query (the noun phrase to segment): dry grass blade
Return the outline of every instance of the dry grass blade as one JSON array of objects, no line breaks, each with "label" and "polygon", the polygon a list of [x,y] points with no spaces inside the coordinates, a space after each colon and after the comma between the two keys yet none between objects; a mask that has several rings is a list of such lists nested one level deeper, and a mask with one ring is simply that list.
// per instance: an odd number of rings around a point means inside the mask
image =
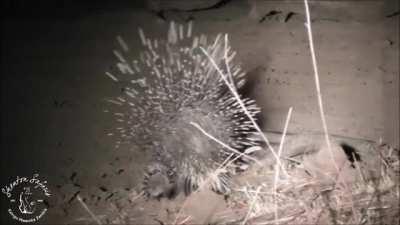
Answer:
[{"label": "dry grass blade", "polygon": [[[310,50],[312,61],[313,69],[314,73],[315,83],[317,94],[319,110],[323,128],[324,132],[324,135],[327,146],[331,161],[332,161],[338,175],[338,178],[341,179],[340,174],[340,169],[335,160],[334,157],[329,136],[329,134],[326,120],[324,110],[321,91],[319,79],[319,74],[317,61],[314,48],[314,44],[310,17],[310,13],[309,9],[308,0],[304,0],[305,9],[306,13],[306,21],[307,21],[305,25],[307,29],[307,31],[309,42]],[[350,191],[350,189],[344,181],[342,182],[348,191]],[[354,205],[352,201],[353,215],[355,214],[354,209]]]},{"label": "dry grass blade", "polygon": [[[274,186],[274,190],[273,188],[274,196],[274,211],[275,221],[278,221],[278,206],[276,193],[277,191],[277,184],[279,179],[280,169],[280,168],[277,163],[275,169]],[[278,151],[278,157],[280,158],[282,153],[284,141],[286,136],[287,130],[291,116],[293,108],[291,107],[290,107],[288,112],[284,127],[283,133],[281,139]]]},{"label": "dry grass blade", "polygon": [[261,186],[259,186],[256,191],[253,197],[253,199],[247,213],[245,218],[242,223],[242,225],[245,225],[250,216],[251,213],[255,204],[256,204],[257,198],[261,188]]},{"label": "dry grass blade", "polygon": [[205,135],[209,138],[213,140],[222,146],[233,152],[249,159],[253,161],[254,161],[260,165],[262,164],[256,159],[240,152],[224,143],[216,138],[214,137],[203,129],[200,125],[194,122],[190,122],[190,124],[197,128],[199,130]]},{"label": "dry grass blade", "polygon": [[79,195],[77,195],[77,198],[79,202],[80,202],[83,207],[89,214],[96,223],[100,225],[102,224],[100,220],[90,209],[83,201]]},{"label": "dry grass blade", "polygon": [[215,61],[206,50],[202,47],[200,47],[200,48],[207,57],[223,80],[226,85],[229,89],[240,106],[251,122],[254,127],[263,139],[264,141],[275,158],[277,162],[286,175],[287,175],[287,173],[282,164],[280,159],[271,145],[269,141],[256,122],[248,110],[235,89],[230,83],[219,67],[216,63]]},{"label": "dry grass blade", "polygon": [[320,115],[322,122],[324,133],[325,140],[330,153],[331,160],[332,160],[337,171],[339,174],[339,168],[335,162],[331,146],[325,115],[323,105],[322,96],[320,88],[319,75],[317,62],[315,54],[313,38],[311,25],[309,8],[307,0],[304,0],[305,7],[306,13],[306,21],[307,21],[305,25],[307,29],[307,32],[308,36],[311,55],[313,68],[314,72],[315,84],[317,93],[318,103]]}]

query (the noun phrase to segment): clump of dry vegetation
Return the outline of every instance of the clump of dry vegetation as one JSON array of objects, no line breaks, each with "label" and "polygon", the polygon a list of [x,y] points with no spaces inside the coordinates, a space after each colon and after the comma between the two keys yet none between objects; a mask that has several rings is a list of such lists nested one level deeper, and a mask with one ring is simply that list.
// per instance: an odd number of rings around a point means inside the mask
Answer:
[{"label": "clump of dry vegetation", "polygon": [[[316,172],[326,175],[327,171],[322,167],[315,171],[309,172],[303,162],[308,160],[308,155],[304,160],[288,161],[284,163],[289,176],[283,176],[276,180],[274,178],[276,171],[264,167],[253,170],[249,177],[257,182],[248,182],[239,189],[234,201],[235,215],[243,218],[233,218],[232,214],[230,224],[244,223],[253,224],[398,224],[400,192],[399,179],[399,151],[384,145],[371,145],[375,151],[368,151],[360,157],[368,160],[360,162],[355,162],[354,168],[348,163],[342,166],[339,174],[330,173],[336,176],[332,180],[328,177],[314,176],[311,174]],[[326,159],[320,159],[315,164],[326,163]],[[247,221],[242,220],[247,213]]]},{"label": "clump of dry vegetation", "polygon": [[[221,196],[214,193],[205,185],[194,193],[187,197],[179,196],[173,200],[164,199],[158,200],[147,200],[142,193],[132,191],[124,197],[114,200],[108,204],[104,204],[92,211],[84,202],[79,201],[86,216],[72,223],[93,224],[265,224],[398,224],[400,193],[400,163],[399,150],[386,145],[356,140],[351,143],[357,147],[360,161],[350,162],[346,157],[343,150],[339,148],[334,148],[333,152],[337,159],[345,157],[338,173],[328,159],[323,147],[316,145],[306,153],[290,157],[283,157],[282,165],[285,172],[277,172],[279,167],[268,157],[260,161],[261,165],[255,164],[245,171],[234,177],[234,191],[225,199]],[[287,135],[288,145],[283,151],[295,149],[299,142],[308,144],[305,139],[315,140],[318,136],[322,139],[321,135],[307,136]],[[335,143],[344,139],[332,137]]]}]

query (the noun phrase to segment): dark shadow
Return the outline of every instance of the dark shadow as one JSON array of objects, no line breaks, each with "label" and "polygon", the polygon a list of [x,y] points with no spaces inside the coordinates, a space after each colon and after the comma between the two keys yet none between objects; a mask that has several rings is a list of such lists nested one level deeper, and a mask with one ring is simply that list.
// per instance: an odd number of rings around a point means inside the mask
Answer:
[{"label": "dark shadow", "polygon": [[[239,94],[244,98],[248,98],[253,99],[255,100],[257,105],[260,107],[261,104],[257,104],[257,96],[255,92],[255,88],[261,81],[262,83],[262,77],[266,70],[266,68],[262,66],[259,66],[245,74],[246,81],[245,85],[238,90]],[[257,123],[261,128],[264,127],[265,123],[265,119],[262,112],[261,112],[257,114],[255,120],[256,118]]]},{"label": "dark shadow", "polygon": [[355,168],[354,163],[356,161],[361,161],[361,157],[360,154],[358,154],[357,150],[352,146],[348,144],[344,143],[340,143],[341,148],[342,148],[346,155],[348,160],[351,162],[351,166],[354,168]]}]

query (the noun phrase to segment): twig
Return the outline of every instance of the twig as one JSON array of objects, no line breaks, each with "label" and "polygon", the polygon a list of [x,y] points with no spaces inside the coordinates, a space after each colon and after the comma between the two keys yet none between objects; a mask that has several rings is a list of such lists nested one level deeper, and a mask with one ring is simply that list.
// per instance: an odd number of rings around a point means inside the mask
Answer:
[{"label": "twig", "polygon": [[145,192],[143,191],[141,192],[135,196],[131,199],[130,198],[130,203],[132,203],[141,197],[144,196]]},{"label": "twig", "polygon": [[96,216],[83,201],[79,195],[77,195],[77,198],[78,200],[86,211],[87,211],[94,221],[96,221],[97,224],[102,225],[102,224],[99,218],[96,217]]},{"label": "twig", "polygon": [[179,225],[181,225],[189,221],[190,221],[191,217],[190,215],[188,216],[184,219],[184,220],[179,223]]},{"label": "twig", "polygon": [[[176,216],[173,223],[171,224],[175,225],[178,225],[178,220],[182,213],[184,208],[186,207],[188,200],[188,198],[186,198],[180,208],[177,214],[176,215]],[[196,191],[200,190],[202,187],[201,185]]]}]

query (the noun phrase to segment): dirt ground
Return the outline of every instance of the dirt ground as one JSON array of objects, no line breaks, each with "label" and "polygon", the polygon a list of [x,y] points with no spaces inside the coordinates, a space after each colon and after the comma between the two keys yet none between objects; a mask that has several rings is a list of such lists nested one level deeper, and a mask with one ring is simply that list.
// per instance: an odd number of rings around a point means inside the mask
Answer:
[{"label": "dirt ground", "polygon": [[[102,112],[110,106],[103,100],[120,94],[120,87],[103,74],[114,66],[115,58],[111,51],[119,46],[115,36],[120,35],[126,40],[131,49],[140,49],[139,26],[149,37],[166,38],[169,19],[182,23],[191,19],[194,23],[194,33],[214,37],[219,33],[228,33],[233,48],[248,78],[247,94],[254,98],[261,109],[262,125],[265,132],[282,132],[288,108],[293,106],[293,112],[288,131],[294,134],[321,132],[321,127],[310,55],[304,22],[304,6],[302,1],[228,1],[219,7],[207,8],[211,3],[202,5],[205,1],[195,1],[198,5],[186,6],[172,1],[171,5],[133,5],[104,4],[87,12],[80,12],[63,15],[5,16],[2,24],[1,59],[2,78],[1,99],[2,110],[1,169],[1,186],[11,182],[18,176],[30,176],[35,172],[46,178],[54,196],[49,203],[49,209],[41,222],[51,224],[91,224],[96,223],[84,208],[85,203],[100,219],[102,223],[157,224],[181,223],[186,217],[175,218],[184,202],[190,202],[184,215],[193,215],[191,222],[202,224],[217,222],[215,213],[229,209],[233,203],[207,190],[197,193],[188,201],[181,195],[175,200],[148,201],[140,196],[144,168],[148,162],[148,156],[124,146],[115,149],[115,138],[106,135],[108,131],[115,126],[114,118]],[[310,4],[316,52],[319,65],[322,92],[329,131],[333,135],[368,142],[384,143],[395,149],[399,148],[399,2],[388,1],[315,1]],[[2,195],[1,210],[1,220],[8,224],[13,222],[7,211],[7,200]]]}]

